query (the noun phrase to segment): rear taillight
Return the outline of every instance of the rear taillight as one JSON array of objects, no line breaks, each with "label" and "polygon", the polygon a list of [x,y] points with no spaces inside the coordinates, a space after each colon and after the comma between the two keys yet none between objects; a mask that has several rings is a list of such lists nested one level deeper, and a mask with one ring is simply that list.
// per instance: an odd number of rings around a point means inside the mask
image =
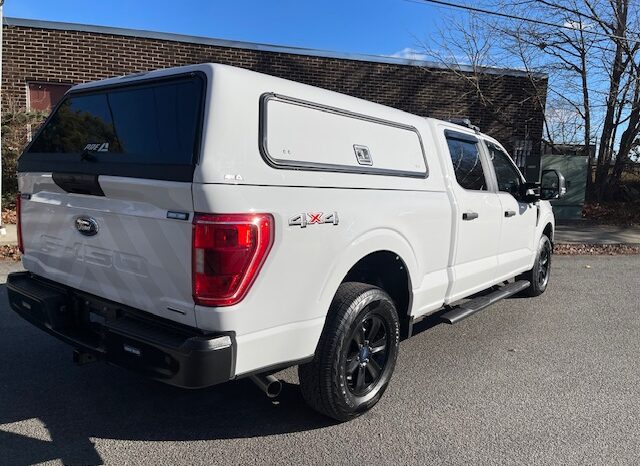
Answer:
[{"label": "rear taillight", "polygon": [[266,258],[273,242],[274,230],[274,218],[268,214],[195,214],[193,225],[193,254],[192,263],[193,297],[196,304],[207,306],[231,306],[241,301],[249,290]]},{"label": "rear taillight", "polygon": [[17,238],[19,251],[24,254],[24,249],[22,236],[21,219],[21,195],[19,192],[16,198],[17,229]]}]

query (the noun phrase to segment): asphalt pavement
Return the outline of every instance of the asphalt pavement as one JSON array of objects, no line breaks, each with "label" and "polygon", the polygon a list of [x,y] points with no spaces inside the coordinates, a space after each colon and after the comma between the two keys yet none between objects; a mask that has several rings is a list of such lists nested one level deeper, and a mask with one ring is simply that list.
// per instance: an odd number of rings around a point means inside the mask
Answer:
[{"label": "asphalt pavement", "polygon": [[[287,382],[277,403],[267,399],[246,379],[199,391],[185,391],[149,381],[124,370],[100,363],[78,368],[71,363],[71,349],[28,324],[8,309],[4,284],[0,290],[0,464],[15,465],[49,462],[69,464],[347,464],[351,465],[430,464],[637,464],[640,452],[640,256],[554,257],[552,280],[547,293],[536,299],[507,299],[453,326],[426,322],[419,327],[420,333],[402,344],[397,369],[387,393],[373,411],[351,423],[337,424],[309,410],[300,397],[293,368],[279,374]],[[17,266],[0,264],[0,274]]]}]

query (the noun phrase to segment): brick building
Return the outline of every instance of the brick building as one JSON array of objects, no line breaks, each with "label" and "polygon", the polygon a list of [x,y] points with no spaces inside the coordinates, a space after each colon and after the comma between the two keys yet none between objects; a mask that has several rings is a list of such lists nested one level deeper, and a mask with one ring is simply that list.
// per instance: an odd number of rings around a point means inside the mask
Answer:
[{"label": "brick building", "polygon": [[[388,57],[345,54],[297,48],[248,43],[172,34],[65,23],[5,18],[3,49],[2,99],[4,107],[9,104],[36,110],[49,110],[72,84],[153,69],[205,62],[215,62],[233,65],[318,86],[395,107],[415,114],[445,119],[468,118],[485,132],[495,137],[505,145],[530,179],[538,179],[539,157],[543,126],[543,110],[547,81],[544,75],[528,75],[522,71],[490,68],[475,74],[471,68],[458,68],[454,71],[440,64]],[[476,85],[483,91],[482,99],[476,90]]]}]

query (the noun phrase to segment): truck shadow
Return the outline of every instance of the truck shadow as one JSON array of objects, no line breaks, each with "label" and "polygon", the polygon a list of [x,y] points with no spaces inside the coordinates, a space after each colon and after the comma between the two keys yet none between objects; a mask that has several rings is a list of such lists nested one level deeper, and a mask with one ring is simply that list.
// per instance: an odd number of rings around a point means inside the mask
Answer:
[{"label": "truck shadow", "polygon": [[285,383],[280,397],[273,403],[248,380],[241,380],[203,390],[187,391],[144,379],[125,370],[99,363],[80,368],[71,363],[71,349],[23,321],[8,308],[5,285],[0,285],[0,441],[0,463],[19,465],[58,460],[65,464],[103,464],[102,459],[92,440],[98,438],[140,441],[177,441],[243,438],[264,436],[322,428],[334,423],[306,407],[296,383]]},{"label": "truck shadow", "polygon": [[[320,429],[336,424],[306,407],[296,383],[284,382],[282,393],[275,402],[270,400],[249,381],[245,379],[202,390],[184,390],[145,379],[128,371],[101,363],[78,367],[71,362],[71,348],[25,322],[8,308],[5,284],[0,287],[0,464],[24,465],[56,460],[66,464],[94,465],[104,463],[93,439],[106,439],[140,441],[183,441],[249,438]],[[416,324],[414,336],[441,324],[442,310]],[[288,381],[294,378],[290,369],[285,375]]]}]

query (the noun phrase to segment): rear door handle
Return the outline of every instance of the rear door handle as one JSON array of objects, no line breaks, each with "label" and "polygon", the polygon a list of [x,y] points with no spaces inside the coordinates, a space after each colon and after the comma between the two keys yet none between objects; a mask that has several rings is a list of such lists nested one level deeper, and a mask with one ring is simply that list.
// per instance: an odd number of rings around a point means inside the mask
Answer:
[{"label": "rear door handle", "polygon": [[473,220],[478,218],[478,213],[474,212],[465,212],[464,214],[463,212],[462,218],[463,220],[468,221]]},{"label": "rear door handle", "polygon": [[509,210],[511,211],[505,211],[504,214],[505,217],[512,217],[516,215],[516,213],[517,212]]}]

